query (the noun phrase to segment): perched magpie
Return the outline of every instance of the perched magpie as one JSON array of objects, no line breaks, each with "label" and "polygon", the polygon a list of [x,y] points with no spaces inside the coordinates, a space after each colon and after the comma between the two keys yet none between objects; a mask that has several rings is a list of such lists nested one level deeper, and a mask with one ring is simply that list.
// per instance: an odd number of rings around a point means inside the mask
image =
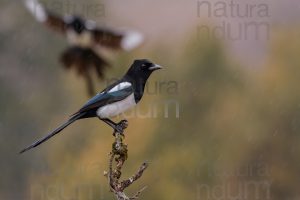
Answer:
[{"label": "perched magpie", "polygon": [[101,27],[97,27],[95,22],[90,20],[85,20],[77,16],[67,16],[61,17],[51,12],[45,8],[36,0],[24,0],[26,7],[38,21],[46,25],[52,29],[63,34],[71,47],[64,51],[60,57],[61,61],[66,68],[70,68],[72,67],[76,68],[79,75],[83,76],[86,79],[89,95],[95,95],[91,79],[90,72],[92,68],[95,68],[99,78],[103,78],[103,72],[107,66],[109,66],[108,62],[104,60],[100,53],[104,49],[122,50],[129,51],[135,48],[141,44],[143,40],[143,36],[139,32],[133,31],[119,31]]},{"label": "perched magpie", "polygon": [[140,101],[143,95],[146,82],[152,72],[156,70],[161,69],[161,66],[157,65],[146,59],[142,59],[140,60],[135,60],[125,75],[119,80],[112,84],[92,98],[80,109],[70,117],[68,121],[63,124],[49,134],[43,138],[35,142],[31,145],[22,150],[20,153],[24,152],[39,145],[47,140],[57,134],[72,123],[77,120],[86,118],[97,117],[112,127],[115,131],[121,131],[116,123],[110,120],[109,118],[116,116],[133,107]]}]

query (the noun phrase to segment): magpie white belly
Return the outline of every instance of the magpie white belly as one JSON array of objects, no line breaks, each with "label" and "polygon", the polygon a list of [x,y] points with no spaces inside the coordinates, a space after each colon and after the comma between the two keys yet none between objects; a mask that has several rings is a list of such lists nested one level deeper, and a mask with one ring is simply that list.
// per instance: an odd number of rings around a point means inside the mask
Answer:
[{"label": "magpie white belly", "polygon": [[134,96],[134,94],[131,94],[131,95],[124,99],[125,100],[120,101],[110,104],[104,106],[99,108],[97,111],[97,115],[101,118],[108,118],[116,116],[122,113],[135,106],[136,104]]}]

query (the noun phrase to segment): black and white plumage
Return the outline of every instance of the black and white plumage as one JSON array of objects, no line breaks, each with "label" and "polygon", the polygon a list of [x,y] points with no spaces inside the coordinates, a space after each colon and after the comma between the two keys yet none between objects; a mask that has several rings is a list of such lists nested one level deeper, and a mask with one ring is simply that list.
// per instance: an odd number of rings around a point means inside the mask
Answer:
[{"label": "black and white plumage", "polygon": [[143,41],[143,35],[136,31],[119,31],[107,28],[97,27],[95,22],[91,20],[87,20],[83,19],[78,16],[67,16],[61,17],[48,10],[39,3],[38,0],[24,0],[26,7],[36,19],[37,21],[42,23],[54,30],[64,35],[71,47],[64,51],[60,57],[60,59],[66,68],[75,67],[79,75],[81,75],[86,78],[89,94],[94,96],[90,73],[90,68],[95,68],[99,78],[103,78],[104,71],[106,66],[109,66],[108,62],[102,57],[99,50],[103,49],[122,50],[129,51],[139,46]]},{"label": "black and white plumage", "polygon": [[20,153],[24,152],[39,145],[55,135],[71,124],[77,120],[87,118],[97,117],[115,129],[119,131],[116,123],[108,119],[116,116],[133,107],[140,101],[143,95],[146,82],[153,71],[161,68],[161,66],[155,64],[146,59],[142,59],[140,60],[135,60],[125,75],[119,80],[112,84],[92,98],[80,109],[72,115],[70,119],[45,137],[37,141],[31,145],[22,150]]}]

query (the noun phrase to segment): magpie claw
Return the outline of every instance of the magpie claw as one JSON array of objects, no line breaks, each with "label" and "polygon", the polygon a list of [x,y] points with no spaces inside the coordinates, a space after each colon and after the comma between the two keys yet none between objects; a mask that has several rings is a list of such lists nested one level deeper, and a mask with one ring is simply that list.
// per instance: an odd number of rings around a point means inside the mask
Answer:
[{"label": "magpie claw", "polygon": [[116,132],[117,134],[117,132],[121,134],[121,135],[125,135],[123,134],[124,130],[128,127],[128,121],[126,120],[121,120],[119,123],[118,122],[114,128],[114,136]]}]

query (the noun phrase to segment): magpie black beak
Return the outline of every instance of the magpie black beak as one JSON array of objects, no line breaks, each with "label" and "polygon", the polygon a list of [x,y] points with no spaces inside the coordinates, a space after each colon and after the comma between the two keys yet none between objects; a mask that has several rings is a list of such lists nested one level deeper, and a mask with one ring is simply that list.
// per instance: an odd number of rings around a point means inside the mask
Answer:
[{"label": "magpie black beak", "polygon": [[154,71],[160,69],[164,68],[163,67],[159,65],[156,64],[152,66],[148,69],[151,71]]}]

